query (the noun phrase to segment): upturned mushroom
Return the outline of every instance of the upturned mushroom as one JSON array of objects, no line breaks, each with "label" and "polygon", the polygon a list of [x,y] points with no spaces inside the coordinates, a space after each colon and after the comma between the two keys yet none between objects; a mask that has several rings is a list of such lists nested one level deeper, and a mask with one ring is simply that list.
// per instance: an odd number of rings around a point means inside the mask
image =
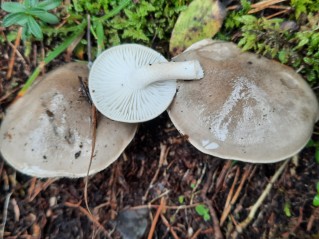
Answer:
[{"label": "upturned mushroom", "polygon": [[[92,139],[91,106],[81,90],[80,82],[78,77],[87,78],[88,72],[86,64],[76,63],[69,63],[51,72],[23,96],[10,106],[7,111],[0,130],[0,150],[4,159],[20,172],[37,177],[79,177],[86,176],[90,160]],[[137,124],[127,124],[110,120],[105,117],[99,117],[97,125],[96,144],[90,172],[90,175],[102,170],[116,160],[133,138],[137,128]]]},{"label": "upturned mushroom", "polygon": [[136,44],[124,44],[113,47],[103,52],[94,62],[89,75],[89,86],[90,94],[94,104],[101,113],[111,119],[124,122],[143,122],[154,118],[166,110],[173,98],[176,92],[176,79],[191,80],[203,78],[203,71],[197,60],[193,60],[182,62],[168,62],[161,54],[150,48]]},{"label": "upturned mushroom", "polygon": [[312,134],[314,124],[318,119],[318,103],[315,95],[307,83],[292,69],[279,63],[251,53],[242,52],[234,43],[207,40],[207,39],[194,45],[172,60],[181,61],[193,59],[198,59],[205,72],[205,77],[199,82],[178,82],[178,91],[168,111],[170,117],[177,129],[183,134],[187,135],[190,143],[202,152],[222,158],[257,163],[270,163],[283,160],[299,152],[307,143]]}]

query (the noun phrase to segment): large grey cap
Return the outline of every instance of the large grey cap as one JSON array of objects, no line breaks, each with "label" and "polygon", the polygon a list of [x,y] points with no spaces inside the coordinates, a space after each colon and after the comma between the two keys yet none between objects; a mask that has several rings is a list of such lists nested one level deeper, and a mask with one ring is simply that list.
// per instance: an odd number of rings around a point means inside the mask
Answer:
[{"label": "large grey cap", "polygon": [[[37,177],[81,177],[86,175],[90,159],[92,139],[91,107],[81,90],[79,77],[88,78],[88,72],[86,64],[78,63],[69,63],[49,73],[21,98],[11,105],[7,111],[0,130],[0,149],[3,157],[6,161],[20,172]],[[112,121],[100,115],[97,125],[96,145],[90,173],[92,174],[102,170],[116,160],[134,136],[137,128],[136,124],[128,124]]]},{"label": "large grey cap", "polygon": [[168,111],[170,117],[177,129],[183,134],[187,135],[191,143],[202,152],[223,158],[258,163],[270,163],[285,159],[297,153],[305,146],[312,134],[314,124],[318,118],[318,103],[315,95],[306,82],[292,69],[279,63],[251,53],[243,52],[233,43],[207,40],[195,44],[173,60],[182,61],[193,59],[198,59],[205,72],[205,76],[200,82],[178,82],[178,91]]},{"label": "large grey cap", "polygon": [[112,47],[103,52],[94,62],[89,75],[89,86],[90,92],[93,102],[99,111],[106,116],[114,120],[125,122],[143,122],[154,118],[167,109],[173,98],[176,92],[176,79],[188,80],[199,79],[203,77],[203,73],[202,69],[197,61],[175,62],[168,62],[161,54],[150,48],[136,44],[124,44],[118,46]]}]

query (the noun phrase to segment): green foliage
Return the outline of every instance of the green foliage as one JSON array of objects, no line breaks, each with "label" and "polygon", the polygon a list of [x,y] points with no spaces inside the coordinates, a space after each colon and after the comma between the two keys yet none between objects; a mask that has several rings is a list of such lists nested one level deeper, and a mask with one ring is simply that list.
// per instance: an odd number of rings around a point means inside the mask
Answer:
[{"label": "green foliage", "polygon": [[211,216],[210,218],[209,210],[206,205],[202,204],[200,204],[196,206],[195,209],[195,210],[198,214],[198,215],[202,216],[205,221],[206,221],[210,220]]},{"label": "green foliage", "polygon": [[291,204],[289,202],[285,202],[284,207],[284,212],[287,217],[291,217]]},{"label": "green foliage", "polygon": [[[104,33],[103,43],[107,45],[116,45],[122,42],[140,42],[150,44],[153,39],[157,38],[160,40],[168,40],[172,29],[180,11],[184,9],[190,0],[176,0],[172,1],[158,0],[151,0],[149,1],[141,0],[134,3],[131,0],[129,5],[124,9],[122,13],[115,16],[106,21],[103,21],[101,25],[98,26],[94,24],[93,29],[96,34],[98,30]],[[95,22],[94,17],[98,17],[101,16],[110,11],[119,4],[117,0],[100,0],[96,1],[76,0],[73,5],[68,10],[71,15],[71,18],[77,18],[79,14],[89,14],[93,17],[91,22]]]},{"label": "green foliage", "polygon": [[295,10],[295,15],[297,19],[299,18],[301,14],[306,13],[314,12],[312,13],[314,13],[319,11],[319,1],[317,0],[291,0],[291,5]]},{"label": "green foliage", "polygon": [[318,140],[317,142],[313,140],[310,140],[307,145],[307,147],[315,147],[315,160],[318,165],[319,163],[319,144]]},{"label": "green foliage", "polygon": [[[312,84],[318,83],[319,75],[319,26],[318,28],[319,20],[318,15],[314,16],[309,14],[304,25],[297,32],[293,27],[297,25],[292,21],[284,21],[284,19],[278,18],[270,19],[262,18],[258,18],[252,15],[247,15],[237,16],[233,18],[235,26],[239,24],[241,31],[241,35],[238,44],[244,51],[251,50],[267,57],[279,60],[280,62],[291,66],[296,69],[301,69],[300,73]],[[231,27],[234,25],[227,24]]]},{"label": "green foliage", "polygon": [[185,202],[185,197],[182,195],[181,194],[178,198],[179,203],[182,204]]},{"label": "green foliage", "polygon": [[319,206],[319,182],[317,182],[316,187],[317,193],[314,198],[313,201],[313,205],[317,207]]},{"label": "green foliage", "polygon": [[19,25],[23,27],[23,31],[22,35],[23,39],[29,38],[32,34],[36,39],[42,39],[43,35],[41,27],[39,23],[42,25],[46,23],[51,24],[55,24],[59,22],[59,19],[55,15],[48,12],[47,11],[51,10],[57,7],[61,4],[61,0],[47,0],[40,2],[37,0],[25,0],[24,3],[10,2],[4,2],[0,7],[5,11],[10,13],[4,17],[3,22],[3,27],[8,27],[12,25]]},{"label": "green foliage", "polygon": [[304,18],[300,19],[302,27],[298,28],[298,19],[289,20],[281,18],[268,19],[248,14],[249,4],[242,1],[243,8],[239,11],[234,11],[229,14],[225,21],[224,33],[218,34],[223,40],[226,35],[231,35],[240,28],[241,33],[239,38],[238,45],[245,51],[250,50],[270,58],[276,59],[282,63],[289,65],[296,69],[300,69],[300,73],[313,85],[318,83],[319,75],[319,29],[318,25],[319,21],[319,14],[314,12],[319,10],[319,1],[304,1],[295,0],[290,3],[295,9],[295,13],[298,17],[304,14]]}]

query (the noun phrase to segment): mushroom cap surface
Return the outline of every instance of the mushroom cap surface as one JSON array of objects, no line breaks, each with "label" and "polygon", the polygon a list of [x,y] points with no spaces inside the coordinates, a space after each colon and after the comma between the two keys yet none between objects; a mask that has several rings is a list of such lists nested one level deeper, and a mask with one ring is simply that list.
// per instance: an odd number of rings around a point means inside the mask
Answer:
[{"label": "mushroom cap surface", "polygon": [[[82,63],[69,63],[49,73],[22,97],[12,104],[8,109],[1,126],[0,133],[0,150],[4,159],[17,170],[29,175],[39,177],[79,177],[86,176],[90,160],[91,151],[92,135],[91,107],[81,89],[80,82],[78,77],[87,78],[88,74],[87,65]],[[90,175],[102,170],[115,161],[133,138],[137,128],[137,124],[127,124],[110,120],[100,115],[97,120],[96,141],[95,150],[90,171]]]},{"label": "mushroom cap surface", "polygon": [[176,92],[176,80],[159,81],[143,87],[135,81],[133,76],[135,71],[143,66],[150,65],[156,63],[168,62],[161,54],[150,48],[136,44],[124,44],[112,47],[100,54],[94,62],[89,74],[89,86],[90,94],[94,104],[101,113],[111,119],[124,122],[141,122],[153,119],[165,111],[173,99]]},{"label": "mushroom cap surface", "polygon": [[204,153],[222,158],[257,163],[270,163],[283,160],[297,153],[306,145],[312,134],[314,124],[318,118],[318,103],[315,95],[307,83],[292,69],[279,63],[251,53],[243,52],[232,42],[209,41],[204,44],[199,44],[188,49],[173,60],[182,61],[192,59],[198,59],[204,70],[205,76],[200,82],[178,82],[177,94],[168,110],[169,116],[176,127],[182,134],[187,135],[191,144]]}]

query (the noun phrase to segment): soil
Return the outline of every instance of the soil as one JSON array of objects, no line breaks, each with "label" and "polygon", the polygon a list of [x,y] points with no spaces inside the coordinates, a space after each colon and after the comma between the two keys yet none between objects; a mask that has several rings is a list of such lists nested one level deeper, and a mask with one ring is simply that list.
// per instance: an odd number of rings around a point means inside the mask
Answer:
[{"label": "soil", "polygon": [[[319,165],[315,163],[313,147],[304,149],[294,161],[290,160],[262,203],[248,225],[240,230],[240,223],[246,219],[250,211],[271,180],[273,176],[283,163],[257,165],[221,159],[201,153],[188,142],[174,127],[167,114],[164,113],[155,119],[140,125],[137,135],[119,159],[109,167],[89,178],[87,191],[90,214],[86,207],[84,198],[85,186],[85,179],[39,179],[30,177],[17,172],[0,157],[0,239],[3,231],[3,238],[9,239],[18,238],[54,238],[58,239],[87,238],[121,238],[121,233],[127,238],[187,238],[191,239],[220,238],[319,238],[319,208],[311,205],[316,192],[316,184],[319,180]],[[11,79],[5,79],[11,52],[11,46],[3,44],[0,47],[0,121],[9,104],[13,102],[17,92],[37,63],[31,59],[25,59],[17,56],[14,63],[14,71]],[[228,197],[233,200],[229,203],[230,212],[221,226],[220,222]],[[46,67],[47,71],[65,62],[64,55]],[[198,204],[207,205],[206,217],[195,209]],[[124,214],[128,209],[136,213],[135,217]],[[33,52],[36,56],[39,51],[34,45]],[[125,235],[125,230],[129,230],[130,237]],[[143,237],[137,236],[144,233]]]}]

